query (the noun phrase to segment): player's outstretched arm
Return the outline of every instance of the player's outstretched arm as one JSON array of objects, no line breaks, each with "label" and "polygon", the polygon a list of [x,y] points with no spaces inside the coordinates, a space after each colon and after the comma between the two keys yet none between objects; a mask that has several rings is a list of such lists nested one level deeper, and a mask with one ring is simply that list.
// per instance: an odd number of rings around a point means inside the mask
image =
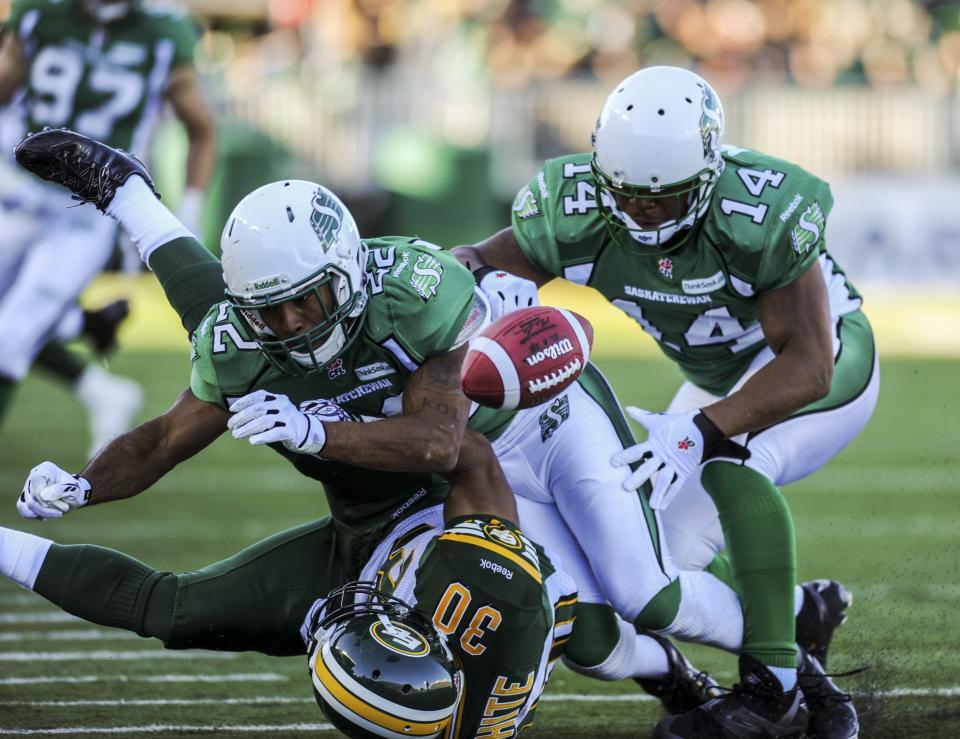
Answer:
[{"label": "player's outstretched arm", "polygon": [[491,515],[500,517],[519,525],[519,518],[514,497],[490,443],[484,436],[468,429],[464,434],[456,466],[446,476],[453,484],[444,504],[444,516],[447,521],[459,516],[472,515]]},{"label": "player's outstretched arm", "polygon": [[532,264],[522,252],[511,227],[504,229],[474,246],[461,246],[454,249],[452,254],[473,273],[491,308],[491,319],[495,320],[512,311],[538,304],[537,289],[553,277]]},{"label": "player's outstretched arm", "polygon": [[0,44],[0,106],[8,104],[17,90],[25,82],[27,71],[27,64],[20,41],[15,34],[8,32],[3,34],[3,38]]},{"label": "player's outstretched arm", "polygon": [[229,413],[213,405],[199,400],[187,388],[166,413],[141,425],[111,442],[77,475],[71,475],[50,462],[44,462],[31,471],[17,505],[22,516],[29,518],[46,518],[59,517],[77,507],[133,497],[148,488],[176,465],[193,456],[207,446],[225,430]]},{"label": "player's outstretched arm", "polygon": [[761,324],[767,343],[777,356],[747,381],[741,389],[715,404],[706,407],[702,410],[727,437],[764,428],[785,418],[801,408],[826,396],[831,386],[834,363],[828,295],[821,270],[816,262],[794,282],[782,288],[761,295],[758,300]]}]

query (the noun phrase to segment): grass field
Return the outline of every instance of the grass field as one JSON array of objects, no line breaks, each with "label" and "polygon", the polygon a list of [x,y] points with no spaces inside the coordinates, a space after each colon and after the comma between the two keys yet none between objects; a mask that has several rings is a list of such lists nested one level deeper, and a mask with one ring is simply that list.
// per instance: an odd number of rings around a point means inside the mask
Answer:
[{"label": "grass field", "polygon": [[[957,421],[959,360],[903,360],[884,363],[880,406],[866,433],[819,474],[787,489],[797,524],[802,578],[829,576],[843,580],[856,595],[850,619],[836,638],[831,667],[840,671],[868,665],[868,670],[841,683],[857,692],[865,737],[960,737],[960,484],[960,425]],[[181,736],[204,733],[294,737],[325,731],[326,723],[312,701],[303,659],[274,659],[255,654],[165,653],[158,642],[72,620],[38,597],[4,581],[0,585],[0,734],[111,736],[158,734]],[[161,569],[184,570],[207,564],[267,535],[325,512],[320,492],[268,450],[255,450],[225,437],[138,499],[77,512],[59,522],[24,523],[13,504],[30,466],[48,458],[71,470],[81,467],[87,440],[79,407],[67,393],[41,379],[27,381],[0,436],[0,523],[48,536],[64,543],[90,542],[121,549]],[[584,679],[558,668],[530,738],[645,737],[659,714],[658,705],[640,696],[632,683],[604,684]],[[118,356],[114,368],[144,381],[150,395],[145,417],[162,411],[184,385],[188,371],[186,355],[141,352]],[[622,398],[646,407],[663,407],[679,380],[674,370],[662,361],[607,362],[603,365]],[[734,658],[704,649],[688,650],[726,685],[734,681]]]}]

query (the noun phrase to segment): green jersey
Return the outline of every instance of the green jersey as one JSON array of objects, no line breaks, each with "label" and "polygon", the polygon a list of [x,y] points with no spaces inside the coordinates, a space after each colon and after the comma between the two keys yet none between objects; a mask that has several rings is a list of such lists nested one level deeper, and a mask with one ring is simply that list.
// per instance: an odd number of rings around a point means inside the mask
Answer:
[{"label": "green jersey", "polygon": [[617,245],[597,207],[589,153],[549,160],[538,175],[516,196],[511,221],[520,248],[531,263],[548,273],[597,289],[612,303],[634,318],[692,383],[716,395],[726,395],[745,371],[754,357],[766,344],[758,318],[758,295],[789,285],[818,260],[827,280],[833,316],[857,310],[861,298],[826,251],[824,229],[833,201],[828,184],[793,163],[748,150],[725,146],[723,154],[725,166],[713,192],[711,205],[686,242],[677,250],[656,256],[638,256]]},{"label": "green jersey", "polygon": [[[315,374],[299,378],[275,368],[261,352],[249,323],[226,301],[212,307],[193,335],[191,390],[198,399],[226,408],[235,400],[259,388],[287,395],[295,405],[318,399],[333,401],[357,420],[370,421],[402,414],[402,395],[407,379],[425,360],[445,353],[462,344],[482,325],[487,309],[476,294],[473,276],[448,253],[415,238],[388,237],[367,240],[370,296],[360,335],[342,355]],[[342,523],[364,529],[380,527],[445,495],[448,484],[438,476],[427,473],[383,472],[291,452],[278,443],[271,446],[290,460],[300,472],[324,483],[333,516]]]},{"label": "green jersey", "polygon": [[151,130],[162,107],[162,99],[173,69],[191,64],[197,36],[195,23],[187,16],[161,11],[135,9],[125,18],[106,25],[99,25],[83,12],[78,0],[14,0],[7,26],[20,40],[28,65],[25,98],[28,131],[40,131],[44,126],[69,128],[80,133],[143,156]]},{"label": "green jersey", "polygon": [[375,582],[378,589],[408,602],[442,633],[464,669],[464,692],[451,728],[444,736],[453,739],[515,736],[530,722],[553,665],[572,632],[577,602],[576,588],[571,578],[553,564],[544,551],[512,524],[487,515],[465,516],[443,523],[442,505],[414,513],[398,525],[379,543],[359,579]]}]

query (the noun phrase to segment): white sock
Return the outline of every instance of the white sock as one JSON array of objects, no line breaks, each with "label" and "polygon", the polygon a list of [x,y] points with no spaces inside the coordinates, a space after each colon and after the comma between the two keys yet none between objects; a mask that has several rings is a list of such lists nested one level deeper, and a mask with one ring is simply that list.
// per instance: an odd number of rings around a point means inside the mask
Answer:
[{"label": "white sock", "polygon": [[0,574],[4,575],[25,588],[32,590],[48,550],[54,542],[31,534],[0,526]]},{"label": "white sock", "polygon": [[711,645],[732,652],[738,652],[742,646],[743,636],[743,615],[739,598],[732,589],[710,573],[703,571],[685,571],[678,574],[681,587],[681,602],[675,619],[668,627],[658,632],[681,640]]},{"label": "white sock", "polygon": [[795,617],[798,616],[803,606],[805,596],[803,588],[799,585],[795,585]]},{"label": "white sock", "polygon": [[777,677],[783,687],[784,692],[792,690],[796,686],[797,680],[797,668],[787,668],[767,666],[767,669]]},{"label": "white sock", "polygon": [[71,341],[79,337],[83,328],[83,311],[78,305],[74,305],[65,313],[56,327],[54,333],[57,339],[64,341]]},{"label": "white sock", "polygon": [[564,656],[564,663],[573,671],[596,679],[612,681],[630,677],[645,678],[660,678],[668,673],[669,665],[666,653],[661,645],[653,638],[637,633],[632,625],[618,618],[620,634],[618,643],[603,662],[594,666],[584,666],[573,662]]},{"label": "white sock", "polygon": [[136,247],[142,260],[149,266],[149,256],[159,247],[175,239],[193,236],[168,208],[160,202],[145,181],[140,176],[132,176],[117,190],[106,212],[119,223]]}]

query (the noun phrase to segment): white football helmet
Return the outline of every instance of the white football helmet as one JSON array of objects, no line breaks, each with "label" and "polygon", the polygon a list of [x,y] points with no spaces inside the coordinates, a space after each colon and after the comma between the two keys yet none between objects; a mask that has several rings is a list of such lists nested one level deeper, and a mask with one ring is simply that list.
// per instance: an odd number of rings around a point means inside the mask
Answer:
[{"label": "white football helmet", "polygon": [[140,5],[140,0],[81,0],[81,5],[85,12],[97,23],[104,24],[114,23],[127,17]]},{"label": "white football helmet", "polygon": [[[597,186],[597,205],[618,242],[635,253],[653,254],[671,251],[681,245],[698,219],[706,213],[715,184],[723,170],[721,151],[724,126],[724,115],[720,100],[710,85],[696,74],[678,67],[657,66],[639,70],[620,83],[609,96],[599,117],[592,139],[594,153],[592,167]],[[640,226],[617,206],[616,195],[632,199],[675,198],[677,217],[652,228]]]},{"label": "white football helmet", "polygon": [[[348,209],[331,191],[316,183],[296,180],[285,180],[266,185],[248,194],[235,208],[228,219],[221,238],[221,258],[227,298],[241,313],[254,331],[261,349],[270,361],[286,372],[301,375],[318,371],[337,356],[359,335],[367,302],[367,247],[361,240],[354,220]],[[332,312],[324,308],[325,319],[308,330],[288,339],[281,339],[271,332],[259,314],[259,310],[303,297],[313,291],[320,299],[320,290],[326,287],[332,292],[335,306]]]}]

